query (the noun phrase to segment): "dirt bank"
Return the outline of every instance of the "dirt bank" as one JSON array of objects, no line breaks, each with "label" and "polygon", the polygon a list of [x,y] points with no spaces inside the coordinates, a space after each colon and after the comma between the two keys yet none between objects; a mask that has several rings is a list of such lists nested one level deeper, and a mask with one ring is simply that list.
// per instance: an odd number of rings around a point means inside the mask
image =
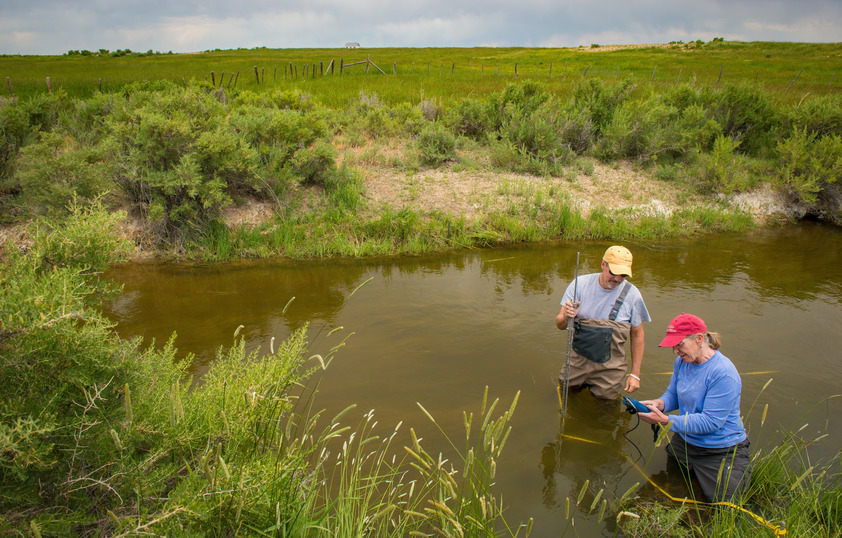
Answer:
[{"label": "dirt bank", "polygon": [[[435,211],[472,220],[503,211],[519,198],[535,196],[538,191],[564,197],[584,215],[595,207],[614,209],[628,208],[639,214],[667,216],[676,209],[722,201],[751,214],[760,226],[772,221],[803,216],[802,210],[787,203],[783,196],[766,187],[754,191],[719,197],[715,199],[702,197],[685,186],[662,181],[628,163],[605,164],[592,162],[592,171],[572,173],[562,178],[550,178],[521,174],[495,172],[487,170],[464,170],[449,166],[410,173],[391,167],[368,165],[356,165],[364,181],[364,200],[363,218],[374,217],[385,207],[397,211],[406,208],[424,212]],[[275,206],[269,202],[250,200],[226,210],[224,221],[229,225],[257,225],[272,218]],[[145,247],[151,240],[142,222],[129,218],[124,223],[124,236],[138,244],[137,258],[142,259],[154,256],[156,252]],[[9,242],[19,248],[28,246],[23,225],[0,228],[0,245]],[[308,189],[301,189],[304,200],[309,196]]]}]

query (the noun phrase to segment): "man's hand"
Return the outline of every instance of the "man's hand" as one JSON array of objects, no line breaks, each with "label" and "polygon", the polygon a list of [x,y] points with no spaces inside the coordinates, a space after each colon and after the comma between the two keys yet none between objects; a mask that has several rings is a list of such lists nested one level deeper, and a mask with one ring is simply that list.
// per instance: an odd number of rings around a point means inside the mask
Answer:
[{"label": "man's hand", "polygon": [[575,306],[572,301],[567,301],[562,308],[562,313],[564,317],[571,318],[575,318],[578,314],[579,307],[580,303],[577,301]]},{"label": "man's hand", "polygon": [[571,301],[567,301],[561,308],[555,319],[555,323],[558,329],[564,330],[568,328],[568,320],[577,316],[579,308],[580,302],[576,301],[575,305]]}]

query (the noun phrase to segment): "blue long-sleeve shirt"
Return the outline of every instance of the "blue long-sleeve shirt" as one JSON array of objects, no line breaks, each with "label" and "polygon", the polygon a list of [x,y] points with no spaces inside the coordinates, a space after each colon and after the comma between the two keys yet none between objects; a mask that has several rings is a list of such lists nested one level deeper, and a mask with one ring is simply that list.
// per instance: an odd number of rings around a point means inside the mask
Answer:
[{"label": "blue long-sleeve shirt", "polygon": [[685,363],[680,357],[676,358],[670,383],[665,392],[660,398],[664,403],[664,414],[678,409],[678,414],[669,416],[672,431],[680,435],[689,443],[696,446],[712,448],[725,448],[739,443],[747,438],[740,414],[741,379],[733,363],[717,350],[712,357],[701,364]]}]

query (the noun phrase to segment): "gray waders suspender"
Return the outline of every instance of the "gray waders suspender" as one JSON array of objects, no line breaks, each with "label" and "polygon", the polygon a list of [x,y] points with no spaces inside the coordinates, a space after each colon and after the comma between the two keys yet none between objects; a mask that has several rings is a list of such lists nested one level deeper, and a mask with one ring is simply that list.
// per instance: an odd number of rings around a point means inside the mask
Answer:
[{"label": "gray waders suspender", "polygon": [[623,302],[629,291],[632,284],[626,281],[624,287],[619,295],[616,300],[609,315],[609,321],[615,321]]}]

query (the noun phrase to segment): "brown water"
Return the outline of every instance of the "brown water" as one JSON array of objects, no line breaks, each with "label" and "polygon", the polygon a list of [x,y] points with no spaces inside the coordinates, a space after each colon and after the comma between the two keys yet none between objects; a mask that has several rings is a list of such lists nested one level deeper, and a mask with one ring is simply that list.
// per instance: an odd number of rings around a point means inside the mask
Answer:
[{"label": "brown water", "polygon": [[[126,286],[124,296],[104,309],[124,338],[138,335],[164,343],[175,330],[180,353],[195,353],[194,372],[201,377],[220,345],[229,345],[239,324],[250,345],[268,349],[272,336],[279,340],[309,321],[313,352],[324,353],[350,333],[354,333],[323,376],[319,406],[335,412],[354,402],[361,415],[371,409],[388,434],[399,420],[421,432],[429,451],[442,441],[415,403],[420,402],[454,438],[462,434],[462,410],[477,414],[485,386],[506,405],[521,390],[512,432],[498,466],[497,494],[502,495],[510,524],[536,518],[532,537],[559,536],[565,526],[565,496],[574,502],[585,479],[591,482],[581,510],[573,512],[578,535],[612,535],[613,516],[600,525],[586,512],[599,489],[609,501],[649,475],[663,483],[664,449],[653,447],[651,430],[644,424],[623,437],[638,422],[615,405],[601,405],[586,392],[571,395],[562,439],[555,379],[565,359],[566,334],[553,326],[565,286],[572,279],[577,252],[581,252],[580,274],[596,271],[607,243],[567,243],[511,249],[479,250],[432,256],[351,260],[257,262],[219,265],[128,265],[114,270],[111,275]],[[646,326],[646,347],[639,400],[658,397],[667,384],[674,355],[657,347],[669,320],[682,311],[697,314],[724,337],[722,350],[739,368],[743,378],[742,407],[755,449],[766,446],[776,429],[792,430],[807,424],[802,436],[829,435],[814,447],[813,457],[828,458],[842,446],[842,398],[826,399],[842,391],[842,230],[808,224],[779,230],[687,240],[625,243],[635,254],[633,282],[640,288],[654,321]],[[768,402],[768,416],[762,429],[759,417]],[[680,495],[686,494],[680,482],[668,486]],[[291,297],[296,297],[285,315],[281,312]]]}]

